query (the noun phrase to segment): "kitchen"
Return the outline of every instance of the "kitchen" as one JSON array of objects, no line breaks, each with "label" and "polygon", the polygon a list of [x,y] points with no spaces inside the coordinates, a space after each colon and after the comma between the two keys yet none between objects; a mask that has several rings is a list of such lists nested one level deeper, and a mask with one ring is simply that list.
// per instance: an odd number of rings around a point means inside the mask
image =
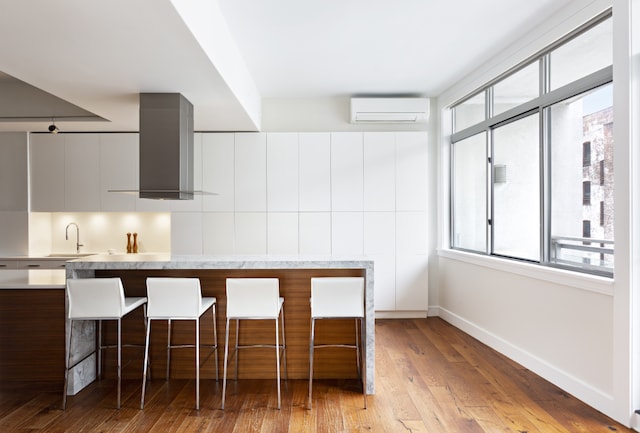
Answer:
[{"label": "kitchen", "polygon": [[[470,75],[482,62],[462,69],[455,80],[417,96],[431,96],[429,122],[417,124],[350,124],[350,96],[261,97],[237,46],[229,42],[231,30],[225,25],[211,27],[198,18],[203,16],[233,23],[241,19],[226,1],[207,5],[200,17],[190,12],[183,2],[159,2],[152,17],[139,5],[122,16],[113,11],[100,11],[104,20],[73,22],[62,11],[48,10],[48,17],[32,16],[23,6],[11,5],[17,18],[3,26],[7,36],[20,33],[20,21],[49,31],[51,52],[41,54],[48,73],[39,75],[35,58],[25,59],[21,50],[37,51],[42,46],[36,35],[25,35],[23,48],[5,53],[2,70],[89,110],[104,120],[56,119],[60,134],[46,133],[53,116],[20,123],[21,132],[15,132],[12,122],[2,122],[2,173],[12,181],[2,182],[0,215],[3,258],[75,252],[75,236],[65,239],[65,227],[72,222],[78,224],[83,251],[124,253],[127,233],[138,232],[141,253],[264,255],[365,255],[375,260],[376,316],[382,318],[442,316],[548,378],[552,378],[593,406],[627,424],[631,397],[626,396],[633,374],[625,353],[633,352],[623,336],[631,333],[632,315],[623,308],[630,303],[631,274],[619,269],[609,291],[614,294],[596,323],[616,338],[596,340],[614,353],[604,361],[612,373],[602,381],[587,345],[579,350],[586,374],[577,378],[566,372],[571,353],[543,351],[509,334],[510,324],[487,312],[486,320],[468,320],[454,295],[460,293],[464,274],[476,276],[476,280],[533,288],[540,281],[515,265],[490,270],[447,249],[447,156],[443,125],[446,107],[531,51],[530,43],[539,49],[610,5],[598,2],[567,2],[535,17],[546,25],[514,40],[513,50],[497,55],[496,48],[510,38],[501,37],[492,46],[497,59]],[[202,78],[202,92],[183,92],[195,105],[194,189],[219,194],[197,196],[188,201],[153,201],[108,191],[138,188],[138,97],[144,91],[177,91]],[[65,65],[77,64],[78,57],[53,27],[67,22],[79,38],[87,65],[100,65],[99,71],[78,71],[80,78],[55,84],[55,77],[67,77],[71,73]],[[133,89],[129,83],[142,80],[144,70],[171,77],[176,87]],[[559,279],[542,286],[568,294],[554,299],[552,303],[571,303],[574,280]],[[107,58],[113,56],[130,65],[146,55],[151,62],[144,68],[130,70],[131,80]],[[145,32],[154,28],[153,20],[162,20],[164,27],[152,35],[162,50],[144,50]],[[118,23],[120,30],[109,43],[90,27],[107,31],[105,23]],[[175,62],[188,52],[195,59],[194,68],[178,68]],[[206,100],[214,92],[225,102],[225,109],[216,111]],[[631,233],[632,219],[622,219],[615,233]],[[383,93],[416,96],[415,90],[396,87]],[[537,319],[523,316],[518,326],[536,329]],[[629,13],[627,2],[613,2],[622,18]],[[585,340],[578,321],[571,335],[576,342]],[[566,326],[560,314],[549,321],[560,329]],[[378,46],[385,55],[392,52],[382,39]],[[226,84],[213,91],[212,76]],[[629,177],[616,179],[616,185],[631,185]],[[108,83],[121,84],[121,91],[112,92]],[[111,95],[98,105],[96,95]],[[331,77],[331,67],[317,71]],[[631,79],[622,76],[618,90]],[[236,43],[248,51],[245,38]],[[193,44],[193,34],[206,43]],[[387,68],[379,76],[395,76]],[[617,55],[615,62],[626,62],[624,55]]]}]

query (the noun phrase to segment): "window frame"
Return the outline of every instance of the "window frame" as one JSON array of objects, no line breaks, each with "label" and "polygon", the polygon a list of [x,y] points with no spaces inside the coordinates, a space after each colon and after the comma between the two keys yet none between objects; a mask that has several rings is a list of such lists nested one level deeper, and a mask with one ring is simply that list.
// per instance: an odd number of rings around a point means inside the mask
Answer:
[{"label": "window frame", "polygon": [[[450,138],[450,162],[454,156],[452,151],[454,143],[483,132],[486,134],[488,142],[486,147],[487,169],[487,242],[485,251],[473,251],[456,247],[454,240],[453,223],[455,216],[454,202],[451,191],[449,199],[450,221],[449,245],[451,249],[489,256],[499,257],[538,264],[543,266],[563,268],[576,272],[613,277],[613,273],[589,269],[580,269],[552,262],[550,255],[550,229],[551,217],[550,204],[551,196],[550,175],[550,155],[548,149],[550,138],[549,125],[551,106],[557,103],[583,94],[589,91],[613,82],[613,66],[610,65],[554,90],[549,90],[550,55],[554,49],[579,36],[606,20],[612,19],[612,11],[609,9],[560,39],[489,82],[485,85],[450,105],[452,116],[452,128],[455,124],[455,107],[484,92],[485,96],[485,117],[483,121],[459,131],[452,130]],[[540,198],[541,226],[540,234],[541,240],[540,260],[536,261],[501,256],[493,253],[493,233],[492,218],[494,205],[493,200],[493,179],[495,167],[492,160],[493,154],[493,145],[492,130],[502,124],[508,123],[538,110],[540,117],[540,158],[541,194]],[[505,79],[536,62],[539,64],[540,96],[493,116],[493,86]],[[451,162],[449,185],[452,185],[455,168]]]}]

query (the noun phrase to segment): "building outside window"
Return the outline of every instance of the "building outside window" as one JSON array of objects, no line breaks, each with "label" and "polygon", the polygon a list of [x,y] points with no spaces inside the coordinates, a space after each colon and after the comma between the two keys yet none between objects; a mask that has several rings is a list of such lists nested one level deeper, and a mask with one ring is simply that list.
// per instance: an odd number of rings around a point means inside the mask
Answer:
[{"label": "building outside window", "polygon": [[451,178],[451,232],[450,243],[452,248],[603,275],[612,276],[614,243],[613,163],[612,40],[611,16],[608,12],[504,74],[452,107]]}]

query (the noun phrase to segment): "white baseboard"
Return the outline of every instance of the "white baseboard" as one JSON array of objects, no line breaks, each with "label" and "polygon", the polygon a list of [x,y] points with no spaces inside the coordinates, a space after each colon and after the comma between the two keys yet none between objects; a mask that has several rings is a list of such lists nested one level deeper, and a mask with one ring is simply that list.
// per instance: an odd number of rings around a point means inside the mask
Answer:
[{"label": "white baseboard", "polygon": [[404,319],[423,318],[427,318],[427,311],[421,310],[416,311],[375,311],[375,319]]},{"label": "white baseboard", "polygon": [[613,418],[613,397],[547,362],[505,340],[467,320],[441,307],[430,307],[429,312],[431,317],[432,308],[439,311],[432,316],[439,316],[444,320],[528,369],[601,412]]}]

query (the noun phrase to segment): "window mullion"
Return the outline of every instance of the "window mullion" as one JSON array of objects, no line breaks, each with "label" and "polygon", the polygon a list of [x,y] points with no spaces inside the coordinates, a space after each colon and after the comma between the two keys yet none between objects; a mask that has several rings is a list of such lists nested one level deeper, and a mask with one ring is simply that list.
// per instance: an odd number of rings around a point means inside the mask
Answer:
[{"label": "window mullion", "polygon": [[486,252],[490,255],[493,255],[494,235],[494,203],[493,196],[494,198],[493,189],[493,158],[494,154],[493,149],[493,131],[491,128],[487,128],[486,138],[487,142],[486,147],[487,158],[486,165],[487,169],[486,184],[487,204],[486,208],[487,212],[487,240],[486,244],[487,248]]}]

